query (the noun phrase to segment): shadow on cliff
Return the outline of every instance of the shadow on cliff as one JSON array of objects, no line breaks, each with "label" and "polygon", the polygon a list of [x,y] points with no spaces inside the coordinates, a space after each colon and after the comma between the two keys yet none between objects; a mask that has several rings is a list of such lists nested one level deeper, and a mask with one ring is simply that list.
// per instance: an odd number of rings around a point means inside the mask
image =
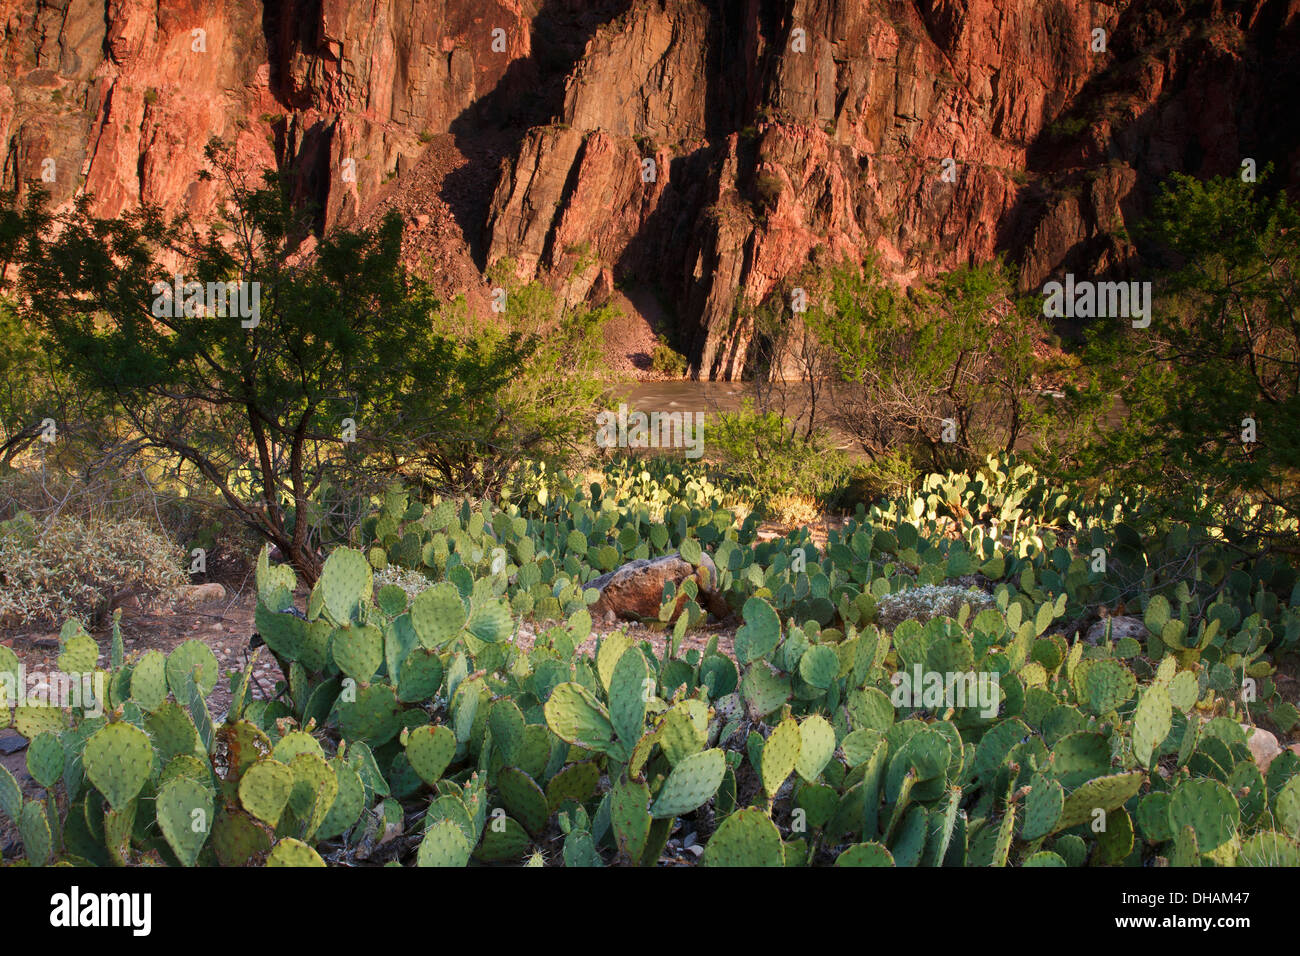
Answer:
[{"label": "shadow on cliff", "polygon": [[[1040,226],[1065,202],[1075,197],[1086,238],[1048,257],[1057,261],[1052,275],[1073,271],[1103,280],[1136,279],[1162,263],[1161,251],[1143,240],[1140,227],[1164,181],[1177,171],[1201,178],[1239,175],[1243,156],[1254,158],[1260,171],[1270,162],[1276,170],[1266,189],[1285,188],[1294,196],[1300,181],[1300,103],[1293,94],[1300,81],[1300,22],[1289,22],[1286,0],[1263,0],[1248,27],[1229,19],[1229,25],[1242,30],[1247,56],[1258,64],[1255,70],[1241,71],[1236,52],[1227,52],[1210,31],[1160,19],[1148,6],[1136,5],[1125,12],[1113,41],[1114,62],[1087,81],[1064,111],[1027,147],[1025,168],[1032,180],[1020,189],[1015,205],[1003,216],[995,242],[1015,261],[1029,264]],[[1119,202],[1123,223],[1099,222],[1093,195],[1094,184],[1111,165],[1132,167],[1136,180]],[[1189,30],[1165,51],[1163,81],[1157,90],[1150,89],[1150,52],[1156,38],[1174,35],[1179,27]],[[1093,135],[1091,129],[1115,103],[1138,106],[1131,118],[1113,125],[1108,139]],[[1025,276],[1035,288],[1048,276]],[[1057,328],[1061,334],[1078,335],[1078,328]]]},{"label": "shadow on cliff", "polygon": [[630,8],[633,0],[545,0],[530,25],[530,56],[513,61],[491,91],[477,99],[449,124],[457,149],[469,162],[446,175],[440,197],[448,204],[467,241],[473,259],[480,269],[486,269],[486,221],[503,160],[516,156],[528,129],[554,121],[563,110],[566,80],[595,32]]}]

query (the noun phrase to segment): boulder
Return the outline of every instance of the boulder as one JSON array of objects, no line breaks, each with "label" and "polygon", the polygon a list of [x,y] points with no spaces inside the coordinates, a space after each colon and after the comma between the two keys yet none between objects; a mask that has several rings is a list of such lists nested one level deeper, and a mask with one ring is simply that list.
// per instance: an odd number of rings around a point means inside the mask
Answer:
[{"label": "boulder", "polygon": [[[688,579],[695,580],[699,589],[698,603],[716,617],[725,617],[730,611],[716,588],[718,579],[716,566],[708,555],[704,554],[698,567],[692,565],[676,553],[652,559],[637,559],[593,580],[586,586],[600,591],[600,597],[590,610],[594,620],[606,619],[609,614],[623,620],[657,619],[666,584],[670,581],[679,586]],[[686,595],[680,592],[670,620],[676,620],[686,601]]]},{"label": "boulder", "polygon": [[1085,640],[1091,644],[1098,644],[1106,638],[1106,627],[1110,624],[1110,637],[1113,642],[1126,637],[1131,637],[1139,641],[1145,641],[1148,633],[1142,620],[1138,618],[1129,616],[1112,616],[1108,618],[1104,617],[1090,627],[1085,636]]}]

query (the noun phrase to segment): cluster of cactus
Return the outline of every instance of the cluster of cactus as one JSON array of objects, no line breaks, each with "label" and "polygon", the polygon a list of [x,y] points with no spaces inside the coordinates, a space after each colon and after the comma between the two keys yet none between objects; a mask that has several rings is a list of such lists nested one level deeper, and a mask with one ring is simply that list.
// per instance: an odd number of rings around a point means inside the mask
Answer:
[{"label": "cluster of cactus", "polygon": [[[103,699],[82,699],[75,708],[39,705],[17,707],[13,725],[28,739],[26,768],[46,799],[26,799],[14,776],[0,767],[0,808],[20,829],[26,863],[39,866],[55,860],[81,865],[325,865],[312,845],[352,829],[374,797],[373,757],[364,745],[337,744],[329,757],[316,737],[283,721],[273,726],[274,739],[250,717],[249,681],[253,664],[230,677],[231,707],[217,723],[207,707],[218,680],[218,664],[210,649],[199,641],[186,641],[166,656],[156,649],[127,662],[116,621],[108,669],[97,671],[99,654],[95,643],[75,626],[63,629],[60,667],[74,665],[102,677]],[[17,666],[13,659],[0,659],[0,671]]]},{"label": "cluster of cactus", "polygon": [[[195,641],[128,659],[115,631],[100,717],[79,708],[19,707],[11,721],[25,737],[35,797],[0,771],[0,811],[16,824],[29,864],[311,865],[372,859],[426,866],[508,863],[584,866],[657,864],[679,824],[702,846],[702,865],[1178,865],[1287,864],[1300,861],[1300,757],[1286,750],[1263,773],[1250,755],[1241,687],[1250,679],[1256,703],[1281,727],[1269,655],[1289,625],[1281,570],[1238,570],[1253,596],[1247,614],[1226,590],[1211,600],[1194,585],[1153,587],[1141,597],[1146,635],[1088,644],[1069,626],[1109,573],[1092,569],[1074,539],[1038,527],[1023,548],[937,529],[925,507],[885,522],[862,511],[816,548],[806,530],[759,542],[752,521],[737,522],[713,487],[628,471],[614,474],[620,492],[539,482],[520,505],[416,504],[394,491],[365,525],[360,548],[336,548],[299,610],[295,574],[262,554],[256,570],[256,627],[286,676],[271,699],[251,699],[248,670],[228,676],[232,705],[214,717],[208,703],[221,675],[209,649]],[[591,655],[576,651],[592,637],[590,579],[611,562],[607,546],[623,556],[677,552],[694,564],[713,559],[716,588],[741,622],[730,654],[714,638],[702,649],[682,650],[681,639],[700,614],[695,581],[683,583],[687,607],[661,651],[618,630],[600,636]],[[1024,519],[1056,499],[1023,491],[1026,474],[1014,473],[988,505]],[[101,653],[92,638],[73,625],[61,634],[64,670],[96,671]],[[374,584],[374,568],[398,557],[427,573],[430,585],[413,591]],[[553,619],[526,649],[513,642],[518,619]],[[664,487],[690,501],[665,501],[660,524],[644,500]],[[1136,551],[1122,522],[1088,531]],[[958,677],[936,688],[915,684],[914,676]],[[0,647],[0,673],[18,667],[12,652]],[[944,593],[943,603],[909,600],[908,594]]]}]

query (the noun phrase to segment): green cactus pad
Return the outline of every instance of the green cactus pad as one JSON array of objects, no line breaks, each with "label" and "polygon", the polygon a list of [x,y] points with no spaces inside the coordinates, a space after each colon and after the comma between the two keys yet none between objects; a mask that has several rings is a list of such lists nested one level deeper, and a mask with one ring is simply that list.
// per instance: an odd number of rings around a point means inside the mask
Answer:
[{"label": "green cactus pad", "polygon": [[293,867],[297,868],[312,867],[325,867],[325,862],[314,849],[302,841],[292,838],[285,838],[278,842],[271,851],[266,861],[266,867]]},{"label": "green cactus pad", "polygon": [[1134,771],[1098,777],[1083,784],[1066,797],[1061,815],[1052,832],[1069,829],[1092,819],[1095,810],[1100,809],[1109,812],[1120,807],[1138,793],[1146,779],[1145,774]]},{"label": "green cactus pad", "polygon": [[[645,659],[639,651],[632,649],[621,654],[610,671],[608,680],[611,722],[617,736],[630,750],[642,736],[649,701],[654,689],[649,677]],[[608,637],[602,650],[610,644]]]},{"label": "green cactus pad", "polygon": [[1170,824],[1176,836],[1185,827],[1191,827],[1195,833],[1197,845],[1201,853],[1210,853],[1229,841],[1235,833],[1240,823],[1240,811],[1233,794],[1220,782],[1210,779],[1182,780],[1172,791],[1168,809]]},{"label": "green cactus pad", "polygon": [[746,601],[742,613],[744,624],[739,628],[735,637],[734,645],[737,661],[742,665],[752,663],[766,657],[774,651],[780,639],[781,631],[780,617],[770,603],[759,597],[751,597]]},{"label": "green cactus pad", "polygon": [[384,660],[384,633],[377,628],[369,625],[361,626],[343,626],[334,631],[330,647],[332,657],[335,663],[343,673],[361,683],[369,683]]},{"label": "green cactus pad", "polygon": [[1144,691],[1133,716],[1133,723],[1131,736],[1134,755],[1142,766],[1149,768],[1159,755],[1159,747],[1171,730],[1172,706],[1167,690],[1159,685],[1152,685]]},{"label": "green cactus pad", "polygon": [[212,650],[203,642],[196,640],[188,640],[174,649],[167,657],[165,672],[168,686],[179,701],[188,702],[187,682],[192,677],[202,696],[206,697],[212,693],[219,676],[219,664]]},{"label": "green cactus pad", "polygon": [[199,742],[199,736],[188,711],[183,707],[172,701],[165,701],[146,718],[146,727],[161,761],[164,765],[174,757],[183,754],[193,754]]},{"label": "green cactus pad", "polygon": [[802,745],[802,736],[798,722],[791,718],[785,718],[771,733],[764,744],[761,761],[761,778],[764,791],[771,800],[796,766]]},{"label": "green cactus pad", "polygon": [[545,794],[530,776],[517,768],[506,767],[498,774],[497,785],[499,794],[507,812],[535,836],[544,831],[549,817],[549,806]]},{"label": "green cactus pad", "polygon": [[711,749],[687,757],[677,764],[661,787],[650,812],[655,819],[669,818],[693,811],[713,797],[722,781],[726,768],[723,750]]},{"label": "green cactus pad", "polygon": [[213,794],[209,788],[189,778],[177,777],[166,783],[159,791],[155,804],[155,815],[160,828],[169,846],[184,866],[194,866],[213,826]]},{"label": "green cactus pad", "polygon": [[413,729],[407,737],[406,755],[412,767],[422,780],[431,785],[437,783],[455,755],[457,743],[454,733],[446,726],[426,726]]},{"label": "green cactus pad", "polygon": [[680,702],[666,713],[658,728],[657,739],[670,764],[674,765],[701,750],[707,742],[707,715],[704,722],[697,720],[692,708],[693,702],[688,700]]},{"label": "green cactus pad", "polygon": [[869,842],[856,844],[847,848],[838,855],[834,865],[838,867],[892,867],[896,865],[894,859],[888,848],[877,842]]},{"label": "green cactus pad", "polygon": [[702,865],[729,867],[783,867],[785,863],[783,843],[777,827],[760,809],[748,808],[736,812],[726,818],[710,838],[701,859]]},{"label": "green cactus pad", "polygon": [[792,691],[789,678],[778,676],[764,661],[747,668],[741,682],[741,691],[751,720],[760,720],[791,699]]},{"label": "green cactus pad", "polygon": [[86,743],[82,757],[84,769],[92,784],[103,794],[114,809],[121,810],[134,799],[147,782],[152,768],[153,752],[149,738],[142,730],[125,723],[114,723],[101,728]]},{"label": "green cactus pad", "polygon": [[513,621],[508,603],[502,600],[493,598],[473,602],[470,614],[464,627],[479,640],[488,643],[503,641],[510,637],[514,630]]},{"label": "green cactus pad", "polygon": [[1067,867],[1066,861],[1062,857],[1055,853],[1050,851],[1040,851],[1033,854],[1024,861],[1022,867]]},{"label": "green cactus pad", "polygon": [[618,849],[633,861],[639,860],[645,849],[653,817],[648,813],[649,791],[647,785],[640,781],[623,781],[613,788],[610,798],[610,822]]},{"label": "green cactus pad", "polygon": [[1031,789],[1025,800],[1025,809],[1021,835],[1021,839],[1028,841],[1038,840],[1050,834],[1054,829],[1064,807],[1064,792],[1062,786],[1057,780],[1046,777],[1041,774],[1035,774],[1030,783]]},{"label": "green cactus pad", "polygon": [[21,813],[22,803],[22,792],[12,774],[4,767],[0,765],[0,812],[4,813],[12,823],[17,824]]},{"label": "green cactus pad", "polygon": [[371,567],[364,555],[354,549],[345,547],[333,550],[323,565],[317,587],[321,592],[325,609],[336,624],[347,624],[353,621],[358,614],[362,604],[368,602],[373,591],[373,577]]},{"label": "green cactus pad", "polygon": [[804,780],[811,783],[816,781],[833,756],[836,746],[835,731],[831,724],[821,715],[814,715],[804,718],[800,725],[801,742],[795,769]]},{"label": "green cactus pad", "polygon": [[1259,867],[1261,866],[1294,868],[1300,866],[1300,845],[1283,833],[1270,830],[1254,834],[1243,842],[1237,857],[1237,866]]},{"label": "green cactus pad", "polygon": [[308,623],[294,615],[274,610],[259,602],[255,608],[254,623],[259,634],[270,649],[282,658],[291,661],[300,659]]},{"label": "green cactus pad", "polygon": [[53,844],[49,822],[44,806],[37,801],[28,801],[23,806],[19,816],[18,827],[23,843],[25,855],[29,863],[35,866],[45,866],[52,852]]},{"label": "green cactus pad", "polygon": [[64,749],[57,735],[47,732],[39,735],[30,741],[26,754],[26,762],[29,774],[42,787],[48,789],[54,786],[63,774],[65,761]]},{"label": "green cactus pad", "polygon": [[430,649],[437,649],[448,643],[462,631],[468,619],[466,607],[458,589],[451,582],[445,581],[418,593],[410,608],[411,623],[423,646]]},{"label": "green cactus pad", "polygon": [[604,707],[580,683],[566,682],[555,687],[544,707],[546,722],[551,731],[563,740],[590,750],[605,752],[610,749],[614,736],[614,728]]},{"label": "green cactus pad", "polygon": [[807,684],[820,690],[828,690],[839,675],[840,663],[839,658],[832,647],[818,644],[811,647],[799,658],[798,668],[800,676]]},{"label": "green cactus pad", "polygon": [[532,844],[527,832],[517,821],[505,815],[497,816],[489,816],[483,829],[481,842],[474,853],[475,857],[485,862],[501,862],[520,859],[527,854]]},{"label": "green cactus pad", "polygon": [[432,824],[425,833],[417,854],[417,867],[463,867],[468,864],[472,849],[462,830],[453,821],[443,820]]},{"label": "green cactus pad", "polygon": [[290,767],[270,757],[266,757],[256,762],[245,771],[239,783],[238,792],[243,807],[256,818],[272,827],[276,826],[293,792],[295,781],[294,772]]},{"label": "green cactus pad", "polygon": [[493,703],[489,716],[489,725],[492,735],[493,744],[505,764],[510,765],[517,765],[525,743],[525,721],[522,713],[517,705],[509,699],[502,699]]},{"label": "green cactus pad", "polygon": [[350,702],[341,701],[338,707],[340,728],[345,738],[352,741],[363,741],[374,747],[381,746],[394,738],[401,729],[400,707],[392,686],[382,683],[355,689],[355,700]]},{"label": "green cactus pad", "polygon": [[268,829],[243,812],[223,810],[214,822],[211,837],[211,845],[220,863],[224,866],[242,866],[269,852],[272,846],[273,838]]},{"label": "green cactus pad", "polygon": [[333,770],[321,756],[313,753],[301,753],[290,760],[289,767],[293,773],[294,781],[289,800],[289,805],[296,819],[304,823],[306,838],[311,839],[324,820],[334,802],[338,792],[338,780]]},{"label": "green cactus pad", "polygon": [[160,707],[167,697],[168,691],[166,672],[167,657],[159,651],[150,649],[132,668],[130,684],[131,698],[144,710],[152,712]]},{"label": "green cactus pad", "polygon": [[600,779],[600,768],[595,761],[582,761],[565,767],[548,781],[545,789],[548,804],[552,813],[557,810],[567,799],[582,804],[590,800],[596,792]]},{"label": "green cactus pad", "polygon": [[850,692],[847,703],[850,720],[855,729],[875,730],[884,733],[895,723],[895,712],[888,696],[877,688],[869,687]]},{"label": "green cactus pad", "polygon": [[435,696],[442,682],[443,674],[442,662],[435,651],[422,647],[415,647],[407,656],[403,662],[399,673],[398,688],[398,699],[403,702],[422,702]]},{"label": "green cactus pad", "polygon": [[342,834],[356,823],[365,807],[365,787],[359,773],[344,760],[337,757],[328,762],[336,777],[336,796],[323,820],[316,829],[314,837],[318,840],[326,840]]}]

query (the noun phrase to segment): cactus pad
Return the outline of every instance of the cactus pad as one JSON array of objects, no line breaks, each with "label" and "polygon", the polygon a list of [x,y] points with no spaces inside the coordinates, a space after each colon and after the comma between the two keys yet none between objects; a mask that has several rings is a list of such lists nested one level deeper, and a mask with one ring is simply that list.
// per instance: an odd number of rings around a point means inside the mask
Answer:
[{"label": "cactus pad", "polygon": [[83,765],[87,776],[115,810],[121,810],[133,800],[148,780],[152,768],[153,752],[149,738],[144,732],[128,723],[114,723],[102,728],[89,738],[83,752]]}]

